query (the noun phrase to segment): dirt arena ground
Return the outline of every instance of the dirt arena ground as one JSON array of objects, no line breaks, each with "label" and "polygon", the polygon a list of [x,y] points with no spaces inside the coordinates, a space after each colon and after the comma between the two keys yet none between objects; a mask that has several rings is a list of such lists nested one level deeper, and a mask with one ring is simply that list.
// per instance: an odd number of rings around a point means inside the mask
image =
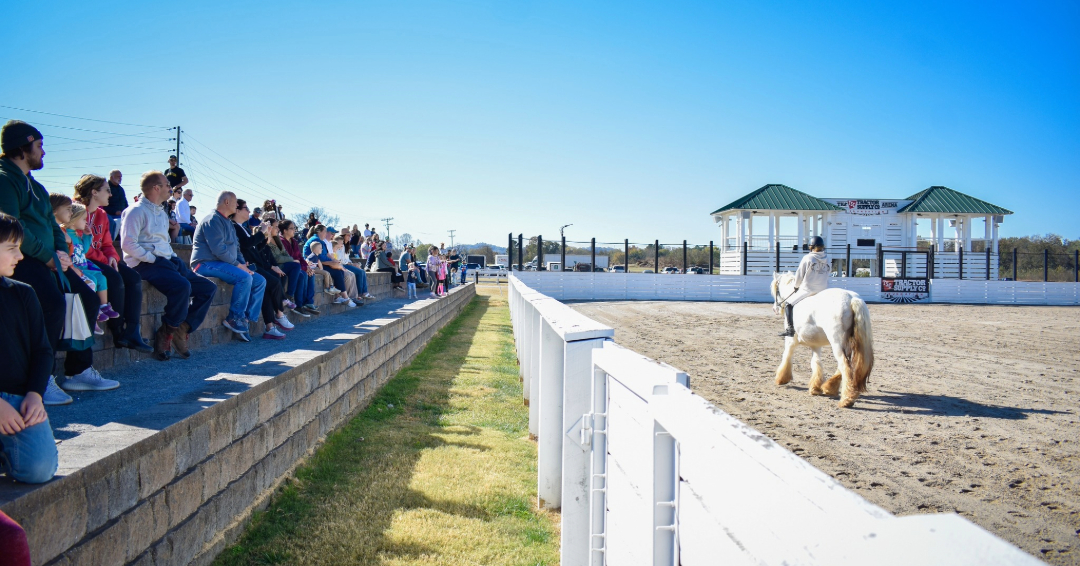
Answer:
[{"label": "dirt arena ground", "polygon": [[[651,302],[574,303],[573,308],[615,328],[618,343],[690,373],[693,390],[724,410],[766,434],[876,504],[898,515],[954,511],[1051,564],[1080,564],[1080,308],[934,305],[870,305],[877,359],[867,391],[853,409],[837,409],[835,399],[808,395],[810,351],[801,347],[795,357],[795,380],[784,387],[773,384],[782,349],[781,319],[772,314],[771,305],[733,303]],[[837,367],[830,354],[824,363],[827,376]]]}]

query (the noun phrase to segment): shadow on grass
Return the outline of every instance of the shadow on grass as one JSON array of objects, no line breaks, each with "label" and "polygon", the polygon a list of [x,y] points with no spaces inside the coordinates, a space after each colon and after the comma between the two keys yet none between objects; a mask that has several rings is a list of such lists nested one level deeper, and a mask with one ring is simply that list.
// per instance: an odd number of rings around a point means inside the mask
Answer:
[{"label": "shadow on grass", "polygon": [[[511,493],[499,493],[470,502],[440,500],[409,488],[424,452],[448,446],[486,452],[492,448],[467,439],[483,434],[483,428],[466,424],[447,424],[443,417],[462,410],[451,405],[451,388],[468,363],[468,351],[490,306],[487,296],[477,296],[457,318],[440,331],[408,366],[399,371],[371,401],[370,405],[341,429],[329,435],[325,443],[278,493],[265,511],[257,514],[241,539],[217,557],[216,564],[369,564],[438,556],[443,549],[388,536],[394,520],[400,513],[417,509],[470,520],[491,521],[501,516],[528,519],[533,516],[528,499]],[[532,533],[526,524],[523,543],[546,542],[547,533]]]}]

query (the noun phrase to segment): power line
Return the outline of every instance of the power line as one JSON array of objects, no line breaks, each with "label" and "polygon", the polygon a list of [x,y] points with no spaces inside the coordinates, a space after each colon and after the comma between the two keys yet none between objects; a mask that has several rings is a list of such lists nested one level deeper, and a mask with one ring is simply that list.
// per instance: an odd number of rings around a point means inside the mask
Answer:
[{"label": "power line", "polygon": [[393,224],[392,223],[393,217],[389,217],[380,219],[385,223],[386,229],[386,239],[389,240],[390,238],[390,228]]},{"label": "power line", "polygon": [[76,158],[56,161],[49,160],[47,163],[65,163],[90,160],[111,159],[143,155],[160,154],[160,151],[145,151],[147,152],[142,152],[119,155],[102,157],[101,156],[95,157]]},{"label": "power line", "polygon": [[78,117],[42,111],[27,109],[4,105],[0,105],[0,108],[4,108],[21,111],[54,116],[75,119],[95,122],[138,127],[144,127],[155,128],[161,126],[153,126],[120,122],[96,119]]},{"label": "power line", "polygon": [[[94,133],[109,134],[118,136],[141,137],[152,137],[140,134],[127,134],[123,133],[88,129],[40,123],[35,123],[34,127],[58,128],[62,129]],[[10,117],[6,117],[0,116],[0,119],[11,119]]]}]

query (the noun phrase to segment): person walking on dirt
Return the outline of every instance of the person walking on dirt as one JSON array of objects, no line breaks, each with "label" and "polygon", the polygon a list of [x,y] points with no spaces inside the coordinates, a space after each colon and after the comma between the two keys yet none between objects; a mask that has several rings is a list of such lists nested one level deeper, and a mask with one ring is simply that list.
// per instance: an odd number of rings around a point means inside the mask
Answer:
[{"label": "person walking on dirt", "polygon": [[828,288],[828,280],[831,268],[826,258],[824,239],[819,236],[814,236],[810,244],[811,252],[802,259],[795,274],[795,293],[784,301],[785,305],[785,317],[786,325],[785,330],[778,336],[785,337],[791,337],[796,336],[793,321],[793,309],[796,304],[807,297],[814,295]]}]

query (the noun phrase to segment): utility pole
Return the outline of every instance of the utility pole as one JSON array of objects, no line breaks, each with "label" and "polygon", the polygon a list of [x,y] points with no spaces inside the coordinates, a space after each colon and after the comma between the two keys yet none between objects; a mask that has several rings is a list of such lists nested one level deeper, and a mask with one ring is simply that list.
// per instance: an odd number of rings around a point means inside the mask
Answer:
[{"label": "utility pole", "polygon": [[453,229],[449,230],[448,231],[451,241],[451,249],[455,248],[454,247],[454,233],[457,231]]},{"label": "utility pole", "polygon": [[393,226],[391,221],[395,218],[391,217],[380,219],[385,223],[386,229],[386,240],[389,241],[390,239],[390,226]]},{"label": "utility pole", "polygon": [[177,158],[178,166],[180,165],[181,151],[181,143],[180,138],[181,130],[180,126],[176,126],[176,154]]}]

